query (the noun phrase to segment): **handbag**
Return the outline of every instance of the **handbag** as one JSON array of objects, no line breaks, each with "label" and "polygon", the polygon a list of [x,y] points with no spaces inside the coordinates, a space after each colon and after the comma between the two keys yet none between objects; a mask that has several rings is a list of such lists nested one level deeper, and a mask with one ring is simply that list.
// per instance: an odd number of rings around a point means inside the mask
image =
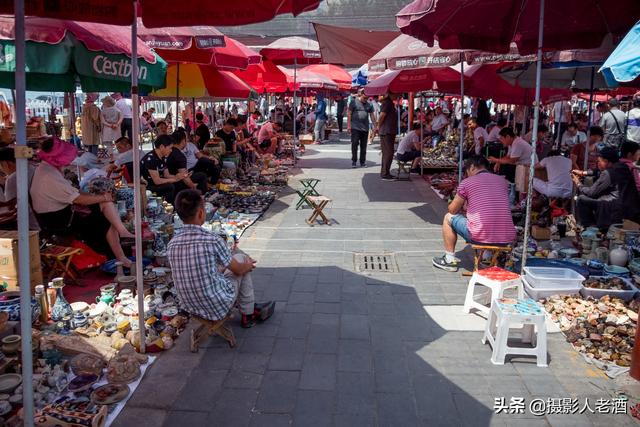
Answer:
[{"label": "handbag", "polygon": [[626,141],[626,137],[625,133],[621,130],[620,126],[614,114],[610,110],[608,113],[613,117],[618,133],[616,134],[611,134],[607,135],[607,143],[613,146],[618,147]]}]

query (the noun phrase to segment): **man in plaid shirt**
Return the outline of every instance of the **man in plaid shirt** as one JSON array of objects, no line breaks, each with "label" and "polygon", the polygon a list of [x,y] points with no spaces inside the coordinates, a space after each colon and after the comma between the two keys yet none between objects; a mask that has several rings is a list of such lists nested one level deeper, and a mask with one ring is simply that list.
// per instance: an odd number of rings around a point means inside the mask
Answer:
[{"label": "man in plaid shirt", "polygon": [[204,201],[200,192],[196,190],[183,190],[175,198],[175,209],[184,224],[183,228],[168,244],[168,256],[176,289],[182,308],[194,315],[211,320],[219,320],[225,317],[236,302],[242,315],[241,326],[247,328],[253,326],[255,320],[265,321],[273,314],[275,302],[254,304],[254,291],[250,273],[255,267],[255,261],[245,254],[239,253],[232,255],[225,242],[220,236],[208,231],[202,227],[206,217]]}]

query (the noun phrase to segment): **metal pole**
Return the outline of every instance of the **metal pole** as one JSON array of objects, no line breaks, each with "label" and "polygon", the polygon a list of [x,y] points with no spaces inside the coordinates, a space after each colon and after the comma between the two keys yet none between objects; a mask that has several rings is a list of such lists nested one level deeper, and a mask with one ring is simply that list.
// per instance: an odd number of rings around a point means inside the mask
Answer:
[{"label": "metal pole", "polygon": [[75,91],[71,93],[70,94],[70,116],[69,114],[70,122],[70,129],[72,137],[72,142],[75,146],[76,144],[75,137],[76,135],[75,120],[76,120],[75,109]]},{"label": "metal pole", "polygon": [[[421,149],[420,156],[420,162],[421,176],[424,175],[424,164],[423,160],[424,152],[424,120],[420,120],[420,135],[421,140],[420,149]],[[424,95],[422,94],[421,93],[420,110],[421,115],[424,115]]]},{"label": "metal pole", "polygon": [[179,81],[180,71],[180,63],[177,63],[176,70],[176,105],[175,116],[176,114],[175,121],[175,129],[176,131],[179,126],[179,111],[178,113],[179,107],[179,85],[180,79]]},{"label": "metal pole", "polygon": [[545,0],[540,0],[538,43],[536,70],[536,81],[534,111],[534,119],[531,142],[532,148],[529,171],[529,180],[528,185],[525,222],[521,269],[524,269],[526,262],[529,233],[531,211],[531,207],[533,188],[534,166],[536,158],[537,135],[538,131],[539,119],[540,88],[541,82],[542,53],[544,26],[544,12]]},{"label": "metal pole", "polygon": [[15,24],[15,59],[16,63],[15,76],[15,101],[16,123],[16,166],[17,182],[22,184],[17,186],[17,209],[19,266],[18,275],[20,279],[20,319],[21,335],[23,403],[23,421],[25,426],[34,426],[34,420],[32,342],[31,307],[31,293],[28,204],[28,151],[26,145],[26,102],[25,98],[26,88],[25,55],[25,15],[24,0],[14,0]]},{"label": "metal pole", "polygon": [[463,170],[463,160],[464,142],[465,136],[464,113],[464,76],[464,67],[463,54],[461,54],[461,76],[460,80],[461,90],[461,100],[463,108],[462,113],[462,117],[460,128],[459,156],[458,173],[458,183],[462,182]]},{"label": "metal pole", "polygon": [[[296,124],[297,110],[296,106],[297,104],[297,87],[296,89],[297,81],[297,59],[298,58],[294,57],[294,76],[293,99],[293,141],[294,145],[293,152],[294,165],[296,161],[296,151],[298,138],[297,137],[297,131],[296,133],[297,128]],[[306,128],[306,114],[303,114],[303,118],[305,123],[305,130]]]},{"label": "metal pole", "polygon": [[559,101],[561,104],[560,113],[560,117],[556,118],[558,124],[557,135],[555,143],[555,149],[557,149],[560,147],[561,135],[561,126],[562,120],[564,113],[564,101]]},{"label": "metal pole", "polygon": [[139,122],[138,75],[137,34],[137,0],[133,0],[133,6],[134,14],[131,29],[131,41],[132,45],[131,50],[132,65],[131,82],[131,91],[133,115],[132,118],[132,135],[134,184],[134,232],[136,237],[135,242],[136,285],[138,304],[138,315],[140,338],[140,352],[145,354],[145,341],[146,335],[144,313],[143,263],[142,262],[143,255],[142,246],[142,233],[141,226],[142,220],[140,164],[140,145]]},{"label": "metal pole", "polygon": [[587,130],[587,140],[585,143],[585,152],[583,168],[585,170],[587,170],[588,166],[589,146],[590,132],[593,109],[594,82],[595,74],[595,67],[592,67],[591,71],[590,88],[589,104],[588,113],[588,119],[589,127]]}]

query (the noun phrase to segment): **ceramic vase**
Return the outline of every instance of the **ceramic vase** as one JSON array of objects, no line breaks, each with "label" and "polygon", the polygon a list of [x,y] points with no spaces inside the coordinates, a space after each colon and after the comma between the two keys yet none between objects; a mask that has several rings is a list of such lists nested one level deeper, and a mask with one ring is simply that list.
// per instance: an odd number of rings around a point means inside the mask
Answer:
[{"label": "ceramic vase", "polygon": [[615,249],[611,250],[609,254],[609,260],[611,265],[614,265],[624,267],[626,266],[628,259],[628,252],[622,248],[622,245],[618,245]]},{"label": "ceramic vase", "polygon": [[71,306],[68,302],[64,296],[63,292],[64,282],[62,278],[58,278],[52,280],[52,286],[56,291],[56,300],[54,305],[51,311],[51,319],[54,321],[61,321],[64,317],[73,317],[73,311]]}]

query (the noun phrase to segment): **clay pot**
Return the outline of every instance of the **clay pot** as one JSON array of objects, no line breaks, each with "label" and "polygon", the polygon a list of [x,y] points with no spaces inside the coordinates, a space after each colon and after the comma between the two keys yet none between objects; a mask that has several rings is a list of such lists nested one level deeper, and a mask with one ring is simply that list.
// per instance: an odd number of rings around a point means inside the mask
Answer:
[{"label": "clay pot", "polygon": [[2,339],[2,353],[9,355],[15,354],[19,351],[21,344],[21,335],[8,335]]}]

